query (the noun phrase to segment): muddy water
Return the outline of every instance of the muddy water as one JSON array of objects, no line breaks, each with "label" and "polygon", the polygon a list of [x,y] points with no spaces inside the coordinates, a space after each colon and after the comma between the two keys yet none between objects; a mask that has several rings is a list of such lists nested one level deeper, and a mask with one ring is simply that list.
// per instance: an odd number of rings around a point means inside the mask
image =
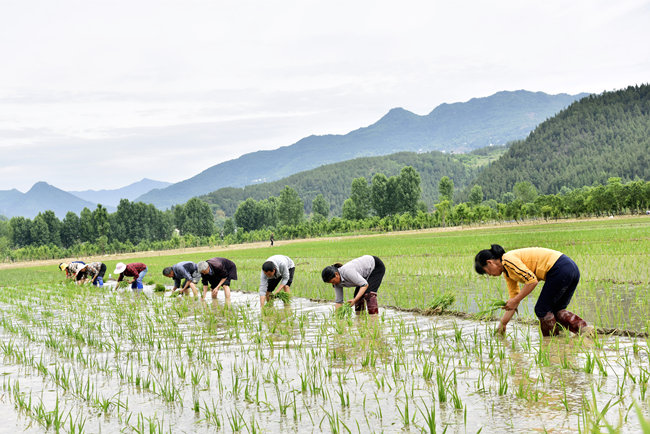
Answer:
[{"label": "muddy water", "polygon": [[513,323],[505,337],[493,336],[494,324],[446,317],[425,317],[381,308],[379,316],[333,320],[332,306],[295,298],[286,308],[280,301],[261,315],[257,295],[234,292],[228,305],[223,298],[204,302],[153,294],[146,288],[144,296],[106,291],[77,292],[51,288],[40,291],[0,297],[2,342],[0,371],[3,375],[3,395],[0,401],[4,432],[45,429],[44,414],[58,408],[59,419],[89,432],[151,431],[156,432],[349,432],[419,432],[434,429],[438,432],[572,432],[589,425],[604,408],[607,422],[627,432],[639,432],[639,423],[632,403],[642,402],[648,418],[648,341],[623,338],[584,339],[573,335],[540,339],[535,328]]}]

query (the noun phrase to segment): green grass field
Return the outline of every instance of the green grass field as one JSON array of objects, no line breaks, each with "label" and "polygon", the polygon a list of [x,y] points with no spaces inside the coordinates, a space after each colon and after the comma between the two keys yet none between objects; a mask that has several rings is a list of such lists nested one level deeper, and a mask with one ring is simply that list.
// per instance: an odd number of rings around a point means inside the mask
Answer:
[{"label": "green grass field", "polygon": [[[214,256],[228,257],[238,265],[239,280],[232,284],[232,289],[254,292],[258,289],[261,264],[272,254],[284,254],[291,257],[297,265],[292,292],[296,296],[319,299],[334,299],[332,287],[321,282],[320,275],[322,268],[335,262],[344,262],[365,254],[377,255],[385,262],[387,270],[379,295],[380,305],[390,305],[405,308],[426,308],[432,300],[442,294],[453,293],[456,301],[449,309],[470,313],[479,311],[486,300],[508,297],[503,279],[480,276],[473,271],[473,259],[478,250],[489,247],[491,243],[499,243],[507,250],[532,246],[541,246],[558,250],[570,256],[580,267],[582,278],[570,308],[599,327],[641,330],[646,328],[650,302],[650,217],[639,217],[562,223],[514,225],[440,232],[400,233],[295,242],[280,242],[274,247],[222,250],[213,253],[185,254],[170,256],[137,256],[121,262],[145,262],[150,269],[145,281],[170,285],[172,281],[161,275],[162,268],[183,260],[201,261]],[[1,286],[49,284],[62,281],[64,275],[54,266],[0,270]],[[539,288],[519,307],[522,318],[533,317],[532,310]],[[107,275],[113,271],[117,261],[105,261],[108,267]]]}]

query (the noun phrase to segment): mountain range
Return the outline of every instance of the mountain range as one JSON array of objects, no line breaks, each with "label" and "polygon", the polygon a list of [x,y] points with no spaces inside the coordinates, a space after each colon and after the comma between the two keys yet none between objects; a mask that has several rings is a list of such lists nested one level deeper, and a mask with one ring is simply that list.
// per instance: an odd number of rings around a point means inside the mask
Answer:
[{"label": "mountain range", "polygon": [[70,211],[79,214],[84,207],[91,209],[95,208],[96,204],[82,199],[72,194],[57,188],[45,182],[36,182],[29,191],[23,193],[15,189],[0,191],[0,215],[10,218],[16,216],[21,216],[29,218],[34,218],[40,211],[53,210],[57,217],[61,219]]},{"label": "mountain range", "polygon": [[72,194],[87,201],[101,204],[108,207],[117,207],[121,199],[126,199],[133,201],[140,196],[154,189],[165,188],[173,183],[168,182],[153,180],[146,178],[139,181],[118,189],[108,190],[96,190],[74,191],[68,191]]},{"label": "mountain range", "polygon": [[67,192],[45,182],[39,182],[33,185],[29,191],[23,193],[15,189],[0,191],[0,215],[10,218],[16,216],[31,218],[35,217],[38,213],[47,210],[53,210],[58,218],[63,218],[68,211],[78,214],[86,207],[92,210],[99,204],[105,206],[110,213],[115,211],[120,199],[125,198],[132,201],[145,192],[154,188],[165,187],[171,183],[152,180],[145,178],[137,182],[118,189],[96,191],[92,190]]},{"label": "mountain range", "polygon": [[345,135],[310,136],[302,139],[294,144],[269,151],[257,151],[211,167],[193,177],[162,189],[155,189],[137,198],[136,200],[154,204],[157,208],[168,208],[175,204],[183,203],[192,197],[209,193],[223,187],[238,187],[275,180],[326,164],[330,164],[361,157],[386,155],[402,151],[422,152],[431,151],[445,151],[464,152],[494,144],[504,144],[510,141],[525,138],[538,124],[587,94],[570,95],[566,94],[550,95],[545,93],[520,90],[499,92],[489,97],[472,99],[466,102],[440,105],[427,115],[421,116],[400,108],[393,109],[375,123],[367,127],[357,129]]},{"label": "mountain range", "polygon": [[146,179],[116,190],[93,190],[66,192],[44,182],[38,182],[25,194],[15,189],[0,191],[0,215],[32,217],[45,210],[53,210],[60,219],[69,211],[79,213],[85,206],[93,210],[99,202],[112,213],[121,198],[149,203],[163,209],[182,203],[193,197],[207,194],[224,187],[241,187],[281,179],[296,173],[322,166],[362,157],[387,155],[402,151],[411,152],[466,152],[493,144],[498,145],[525,138],[537,125],[588,94],[569,95],[565,94],[551,95],[541,92],[519,90],[499,92],[490,96],[452,104],[442,104],[426,115],[418,115],[401,108],[394,108],[372,125],[358,129],[344,135],[308,136],[291,145],[268,151],[253,152],[211,167],[186,180],[173,184]]}]

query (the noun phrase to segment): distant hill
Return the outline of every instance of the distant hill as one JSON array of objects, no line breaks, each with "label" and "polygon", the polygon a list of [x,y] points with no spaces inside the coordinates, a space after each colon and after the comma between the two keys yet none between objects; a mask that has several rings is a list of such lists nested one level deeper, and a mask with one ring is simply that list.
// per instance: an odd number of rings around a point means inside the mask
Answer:
[{"label": "distant hill", "polygon": [[118,189],[108,190],[96,190],[74,191],[68,191],[73,195],[90,202],[99,203],[105,206],[116,207],[121,199],[127,199],[132,202],[138,197],[154,189],[165,188],[173,183],[158,181],[144,178],[139,181]]},{"label": "distant hill", "polygon": [[355,158],[390,154],[401,151],[411,151],[420,152],[438,150],[468,151],[493,144],[504,144],[513,140],[525,138],[538,124],[587,94],[569,95],[565,94],[551,95],[520,90],[512,92],[500,92],[486,98],[475,98],[463,103],[442,104],[427,115],[420,116],[400,108],[393,109],[373,125],[353,131],[345,135],[309,136],[292,145],[269,151],[262,151],[246,154],[238,158],[211,167],[191,178],[162,189],[153,190],[135,199],[153,204],[160,208],[167,208],[174,204],[183,203],[192,197],[205,194],[226,186],[239,187],[266,181],[271,181],[326,164],[335,163]]},{"label": "distant hill", "polygon": [[499,157],[506,150],[503,146],[478,151],[474,154],[448,154],[436,151],[425,153],[402,152],[380,157],[365,157],[327,165],[295,174],[277,181],[238,188],[229,187],[221,189],[199,198],[211,204],[213,208],[223,210],[227,216],[232,216],[240,203],[249,197],[260,200],[279,195],[286,184],[296,190],[305,203],[306,212],[310,212],[312,199],[321,192],[328,201],[333,215],[340,215],[343,202],[349,197],[352,180],[362,176],[371,181],[373,175],[380,172],[388,176],[398,175],[403,167],[407,165],[413,166],[420,174],[422,182],[422,198],[428,206],[438,201],[438,184],[442,176],[449,176],[454,182],[455,188],[461,189],[474,179],[480,168]]},{"label": "distant hill", "polygon": [[529,181],[543,194],[557,194],[563,187],[578,188],[586,185],[605,184],[609,177],[620,177],[624,182],[636,179],[650,180],[650,85],[642,85],[621,90],[590,96],[574,103],[554,117],[539,125],[525,140],[513,143],[502,157],[484,170],[473,183],[481,186],[486,197],[499,199],[504,192],[511,191],[516,182]]},{"label": "distant hill", "polygon": [[84,207],[91,209],[96,208],[96,204],[81,199],[69,193],[52,186],[44,182],[37,182],[27,193],[22,193],[15,189],[11,190],[0,191],[0,214],[10,218],[16,216],[21,216],[29,218],[35,217],[39,212],[47,210],[52,210],[61,220],[69,210],[79,214]]}]

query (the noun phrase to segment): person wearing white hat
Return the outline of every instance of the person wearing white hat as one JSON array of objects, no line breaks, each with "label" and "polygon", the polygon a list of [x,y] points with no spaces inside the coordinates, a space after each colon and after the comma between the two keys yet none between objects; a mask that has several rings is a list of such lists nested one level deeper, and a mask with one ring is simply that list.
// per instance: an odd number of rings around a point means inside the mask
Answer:
[{"label": "person wearing white hat", "polygon": [[120,262],[116,266],[114,273],[119,275],[117,281],[117,285],[126,277],[133,277],[133,281],[131,283],[131,288],[136,292],[142,292],[143,286],[142,279],[147,273],[148,269],[145,263],[133,263],[125,264]]}]

